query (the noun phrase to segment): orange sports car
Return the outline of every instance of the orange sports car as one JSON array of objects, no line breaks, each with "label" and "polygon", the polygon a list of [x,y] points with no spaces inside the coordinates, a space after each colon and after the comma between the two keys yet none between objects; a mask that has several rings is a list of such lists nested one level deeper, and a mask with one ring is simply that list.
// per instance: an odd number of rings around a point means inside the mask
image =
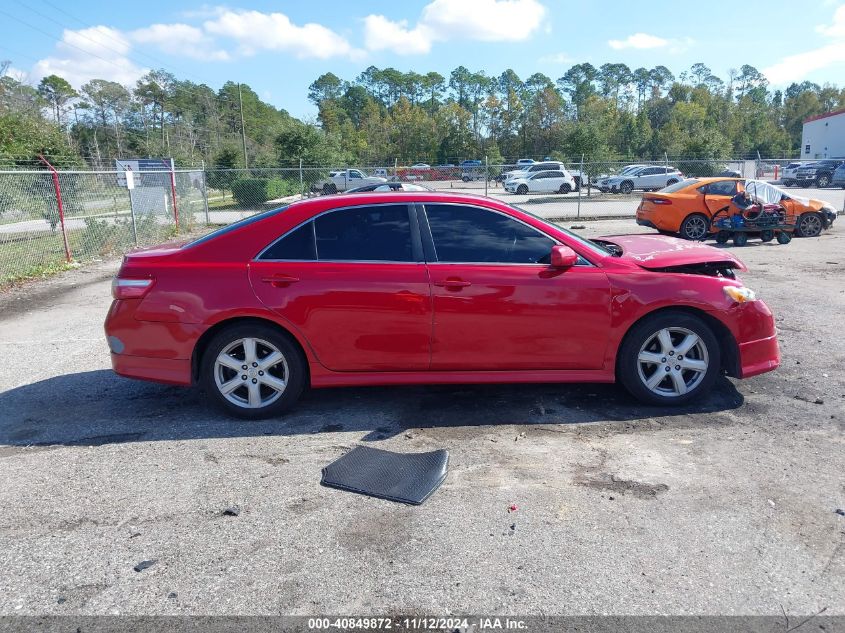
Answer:
[{"label": "orange sports car", "polygon": [[663,233],[678,234],[685,239],[702,240],[712,233],[711,220],[715,213],[731,205],[732,198],[745,190],[756,200],[768,203],[777,203],[783,206],[788,214],[796,219],[795,236],[814,237],[833,224],[837,212],[830,204],[819,200],[801,198],[763,181],[738,178],[718,178],[693,178],[684,180],[653,193],[645,193],[637,210],[636,217],[637,224],[654,228]]}]

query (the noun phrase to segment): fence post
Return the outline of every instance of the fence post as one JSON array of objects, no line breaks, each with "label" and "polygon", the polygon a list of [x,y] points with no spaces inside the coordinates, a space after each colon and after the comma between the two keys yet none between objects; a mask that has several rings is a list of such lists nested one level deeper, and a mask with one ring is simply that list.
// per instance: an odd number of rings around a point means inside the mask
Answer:
[{"label": "fence post", "polygon": [[173,209],[175,225],[176,230],[178,231],[179,225],[178,213],[177,200],[175,180],[175,170],[174,161],[171,157],[170,162],[170,178]]},{"label": "fence post", "polygon": [[299,163],[299,168],[300,190],[300,196],[304,198],[304,185],[303,174],[302,159],[300,156]]},{"label": "fence post", "polygon": [[66,259],[67,264],[72,261],[72,254],[69,245],[64,216],[63,205],[61,194],[61,189],[57,171],[43,155],[39,155],[39,159],[49,168],[52,174],[52,178],[56,197],[60,224],[61,228]]},{"label": "fence post", "polygon": [[210,218],[208,202],[208,196],[207,179],[204,160],[202,160],[202,191],[203,195],[204,209],[206,221],[206,225],[210,225]]},{"label": "fence post", "polygon": [[485,184],[485,194],[483,195],[487,196],[488,194],[489,169],[488,155],[485,155],[485,178],[484,176]]},{"label": "fence post", "polygon": [[[135,246],[138,246],[138,241],[137,228],[132,193],[134,186],[134,174],[129,169],[125,169],[124,171],[127,184],[127,192],[129,197],[130,213],[133,242]],[[130,178],[132,178],[132,183],[130,183]]]},{"label": "fence post", "polygon": [[[582,153],[579,172],[578,200],[577,203],[577,218],[580,219],[581,197],[581,190],[583,186],[584,180],[584,156]],[[588,188],[589,190],[589,183]]]},{"label": "fence post", "polygon": [[664,152],[664,165],[668,173],[669,162],[668,161],[668,153],[666,152]]}]

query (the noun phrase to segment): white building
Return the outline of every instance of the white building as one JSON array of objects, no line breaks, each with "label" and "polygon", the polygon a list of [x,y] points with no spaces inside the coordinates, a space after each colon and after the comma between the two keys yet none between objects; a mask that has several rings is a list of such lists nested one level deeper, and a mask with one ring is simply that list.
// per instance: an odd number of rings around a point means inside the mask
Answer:
[{"label": "white building", "polygon": [[800,159],[845,158],[845,109],[837,111],[814,116],[805,120],[803,126],[801,154]]}]

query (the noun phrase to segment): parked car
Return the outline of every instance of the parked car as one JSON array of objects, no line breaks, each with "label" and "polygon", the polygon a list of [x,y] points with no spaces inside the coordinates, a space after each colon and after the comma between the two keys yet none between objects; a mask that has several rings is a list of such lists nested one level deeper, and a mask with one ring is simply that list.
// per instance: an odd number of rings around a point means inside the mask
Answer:
[{"label": "parked car", "polygon": [[305,387],[406,384],[536,382],[620,382],[638,399],[659,405],[684,404],[707,393],[721,373],[744,378],[776,369],[780,361],[774,318],[766,305],[734,275],[745,266],[728,252],[659,235],[611,236],[591,241],[499,201],[477,196],[419,192],[317,197],[247,218],[192,242],[137,250],[126,255],[112,286],[114,298],[106,319],[105,331],[114,370],[123,376],[184,386],[201,385],[213,402],[232,415],[253,419],[276,415],[294,405]]},{"label": "parked car", "polygon": [[684,175],[674,167],[646,166],[626,174],[608,178],[599,182],[599,187],[602,192],[629,194],[634,190],[657,190],[676,183],[684,179]]},{"label": "parked car", "polygon": [[528,166],[510,171],[505,174],[505,185],[508,181],[517,179],[537,172],[551,170],[565,170],[565,167],[563,163],[559,161],[546,161],[542,162],[536,162]]},{"label": "parked car", "polygon": [[536,162],[532,159],[522,158],[524,159],[518,159],[516,162],[516,167],[519,168],[526,167],[535,163]]},{"label": "parked car", "polygon": [[415,170],[426,171],[431,169],[431,166],[428,164],[422,163],[418,163],[411,166],[410,169]]},{"label": "parked car", "polygon": [[328,179],[315,183],[313,189],[320,191],[325,195],[332,194],[352,188],[370,184],[385,183],[387,179],[381,176],[369,176],[360,170],[354,169],[330,171]]},{"label": "parked car", "polygon": [[347,190],[347,193],[380,192],[411,191],[433,191],[430,188],[422,185],[404,182],[388,182],[384,183],[376,183]]},{"label": "parked car", "polygon": [[790,187],[797,184],[798,177],[797,175],[798,169],[809,164],[808,162],[790,162],[782,169],[780,176],[781,183],[786,187]]},{"label": "parked car", "polygon": [[732,199],[737,193],[748,191],[750,195],[767,203],[779,203],[796,219],[795,236],[814,237],[831,226],[836,218],[836,211],[829,203],[818,200],[809,200],[791,195],[782,189],[763,181],[747,179],[716,178],[687,179],[654,193],[645,193],[635,215],[637,224],[654,228],[662,232],[677,234],[686,239],[693,240],[705,239],[711,232],[711,219],[716,212],[730,205]]},{"label": "parked car", "polygon": [[575,182],[572,176],[565,170],[546,170],[528,173],[523,176],[509,181],[504,185],[507,192],[523,195],[530,193],[558,193],[565,194],[575,190]]},{"label": "parked car", "polygon": [[476,180],[483,180],[486,176],[486,170],[481,160],[465,160],[460,163],[461,172],[461,180],[465,182]]},{"label": "parked car", "polygon": [[592,177],[591,182],[594,186],[598,186],[601,181],[617,176],[623,176],[640,170],[645,167],[649,167],[649,165],[641,164],[634,164],[623,167],[618,174],[602,174]]},{"label": "parked car", "polygon": [[839,186],[845,189],[845,163],[844,163],[838,167],[833,174],[831,182],[832,186]]},{"label": "parked car", "polygon": [[820,188],[828,187],[831,183],[833,174],[836,169],[845,162],[845,159],[825,159],[800,167],[797,171],[796,178],[800,186],[807,187],[814,184]]}]

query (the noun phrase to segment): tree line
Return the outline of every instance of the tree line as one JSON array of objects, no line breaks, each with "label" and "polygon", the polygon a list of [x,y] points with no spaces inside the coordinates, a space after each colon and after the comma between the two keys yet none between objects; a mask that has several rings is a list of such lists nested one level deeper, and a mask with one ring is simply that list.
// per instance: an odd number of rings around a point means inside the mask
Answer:
[{"label": "tree line", "polygon": [[746,64],[720,78],[701,62],[676,76],[665,66],[631,69],[621,62],[597,67],[583,63],[572,66],[557,80],[538,72],[522,80],[511,68],[495,76],[458,66],[446,77],[436,72],[420,73],[370,66],[353,80],[344,80],[329,72],[318,77],[309,87],[308,98],[319,109],[316,122],[304,122],[263,101],[251,87],[228,81],[218,90],[155,69],[130,86],[102,79],[91,80],[76,90],[65,79],[52,74],[33,87],[8,76],[0,77],[0,167],[28,165],[42,152],[60,164],[111,168],[115,157],[173,156],[182,166],[204,164],[221,168],[279,166],[352,164],[385,165],[423,161],[438,165],[487,156],[492,164],[526,156],[592,160],[659,159],[663,156],[708,159],[732,157],[786,157],[798,155],[803,122],[807,117],[845,107],[845,89],[808,82],[794,83],[784,90],[771,90],[764,75]]}]

